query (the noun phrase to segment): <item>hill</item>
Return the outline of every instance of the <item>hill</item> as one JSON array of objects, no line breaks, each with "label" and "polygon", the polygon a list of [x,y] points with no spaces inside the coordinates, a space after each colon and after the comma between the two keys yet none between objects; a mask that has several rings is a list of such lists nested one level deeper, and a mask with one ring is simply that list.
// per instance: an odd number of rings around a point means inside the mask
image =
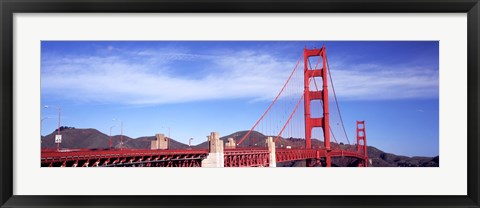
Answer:
[{"label": "hill", "polygon": [[[77,148],[100,149],[105,149],[109,148],[109,143],[110,137],[107,135],[95,129],[85,129],[65,128],[61,128],[62,139],[61,148]],[[150,149],[151,141],[155,140],[155,136],[150,136],[137,138],[133,138],[123,135],[123,148],[130,149]],[[42,148],[56,148],[55,140],[56,130],[50,134],[42,137]],[[170,149],[185,149],[189,146],[179,142],[172,139],[170,139]],[[116,148],[120,147],[121,135],[116,135],[112,137],[112,146]]]}]

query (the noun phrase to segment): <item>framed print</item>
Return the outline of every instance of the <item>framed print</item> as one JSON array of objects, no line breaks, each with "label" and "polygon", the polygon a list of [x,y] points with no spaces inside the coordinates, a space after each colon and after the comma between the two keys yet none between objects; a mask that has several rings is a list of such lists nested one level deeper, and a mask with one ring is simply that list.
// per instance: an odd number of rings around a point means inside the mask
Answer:
[{"label": "framed print", "polygon": [[2,1],[1,61],[2,65],[1,196],[1,207],[79,206],[86,207],[118,206],[122,207],[219,206],[258,207],[262,206],[323,207],[389,206],[411,207],[427,206],[479,207],[478,140],[478,18],[478,1],[420,1],[408,2],[386,1],[258,1],[254,2],[192,1],[160,1],[128,1]]}]

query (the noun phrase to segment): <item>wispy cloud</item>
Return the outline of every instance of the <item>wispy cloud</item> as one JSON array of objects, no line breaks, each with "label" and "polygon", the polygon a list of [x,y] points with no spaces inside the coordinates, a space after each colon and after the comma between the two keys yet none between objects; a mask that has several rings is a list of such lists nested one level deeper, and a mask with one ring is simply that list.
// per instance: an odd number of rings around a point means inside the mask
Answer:
[{"label": "wispy cloud", "polygon": [[426,112],[422,109],[416,109],[417,112],[423,113]]},{"label": "wispy cloud", "polygon": [[[80,102],[117,103],[132,105],[175,103],[208,100],[244,98],[253,100],[273,98],[283,85],[296,62],[285,60],[281,60],[269,54],[264,54],[248,50],[217,54],[204,54],[187,51],[165,49],[157,50],[122,51],[110,46],[106,49],[113,53],[100,56],[51,56],[47,53],[42,60],[42,93]],[[385,67],[377,64],[366,63],[356,66],[358,70],[352,70],[353,64],[336,64],[332,71],[337,95],[343,99],[353,100],[403,99],[410,98],[429,98],[438,96],[438,71],[426,68],[403,68]],[[202,70],[201,76],[195,77],[186,76],[187,72],[192,72]],[[175,69],[170,68],[172,62],[189,62],[197,64],[177,64]],[[360,70],[363,68],[372,70]]]},{"label": "wispy cloud", "polygon": [[[245,51],[226,55],[206,56],[174,52],[176,53],[145,52],[146,59],[139,60],[135,58],[122,58],[113,56],[101,57],[94,57],[58,58],[54,60],[44,60],[42,71],[42,93],[53,95],[59,95],[65,98],[78,101],[112,103],[137,104],[151,104],[172,103],[218,99],[245,98],[273,97],[288,75],[292,63],[279,61],[272,57]],[[198,79],[193,79],[180,74],[164,73],[168,67],[167,62],[177,60],[186,60],[206,61],[211,70]],[[149,64],[151,59],[160,59],[162,64]],[[197,70],[189,65],[182,71]]]},{"label": "wispy cloud", "polygon": [[438,71],[429,68],[401,67],[394,68],[390,67],[381,69],[378,69],[382,67],[377,65],[371,66],[370,70],[332,70],[332,76],[334,76],[334,83],[338,97],[348,100],[386,100],[397,99],[434,98],[438,97],[439,88],[438,77]]}]

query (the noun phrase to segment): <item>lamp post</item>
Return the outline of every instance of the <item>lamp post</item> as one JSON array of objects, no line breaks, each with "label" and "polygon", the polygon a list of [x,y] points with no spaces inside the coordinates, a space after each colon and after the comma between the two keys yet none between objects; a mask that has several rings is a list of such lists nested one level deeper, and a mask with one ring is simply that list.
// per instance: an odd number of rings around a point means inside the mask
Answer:
[{"label": "lamp post", "polygon": [[114,125],[110,127],[110,135],[109,148],[112,149],[112,128],[113,128],[116,126]]},{"label": "lamp post", "polygon": [[[40,131],[41,137],[42,139],[42,131],[43,121],[50,118],[50,117],[47,116],[47,117],[42,118],[41,121],[41,126],[40,124],[41,131],[40,129],[41,133]],[[42,141],[41,139],[41,143],[42,145]]]},{"label": "lamp post", "polygon": [[123,120],[121,120],[121,133],[120,138],[121,136],[120,147],[121,151],[123,148]]},{"label": "lamp post", "polygon": [[41,123],[40,128],[41,126],[41,130],[42,132],[43,121],[50,118],[51,117],[46,116],[48,117],[45,117],[41,119]]},{"label": "lamp post", "polygon": [[167,142],[168,140],[167,146],[168,144],[167,149],[170,149],[170,138],[171,140],[170,133],[170,127],[168,127],[162,126],[162,128],[168,128],[168,138]]},{"label": "lamp post", "polygon": [[[61,140],[60,127],[61,110],[62,109],[58,106],[52,106],[55,107],[57,109],[58,113],[58,130],[56,138],[58,136],[60,138],[58,142],[56,140],[57,146],[57,151],[59,151],[60,147]],[[44,108],[48,108],[50,107],[49,105],[45,105]]]},{"label": "lamp post", "polygon": [[168,130],[168,136],[170,139],[170,127],[161,126],[163,127],[161,128],[167,128]]},{"label": "lamp post", "polygon": [[[123,149],[123,120],[120,120],[121,131],[120,138],[120,149]],[[117,120],[115,119],[115,118],[111,120],[113,121]]]}]

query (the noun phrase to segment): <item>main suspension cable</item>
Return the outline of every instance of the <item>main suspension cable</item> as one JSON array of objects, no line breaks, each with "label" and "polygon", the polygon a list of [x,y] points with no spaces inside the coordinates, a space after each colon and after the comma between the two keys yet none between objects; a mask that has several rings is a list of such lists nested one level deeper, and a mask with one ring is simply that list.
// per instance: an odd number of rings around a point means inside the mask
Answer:
[{"label": "main suspension cable", "polygon": [[254,125],[247,133],[237,144],[238,145],[240,145],[250,134],[264,117],[269,111],[271,108],[273,106],[280,96],[285,88],[292,77],[297,68],[299,63],[303,56],[303,53],[298,60],[295,67],[285,83],[281,90],[277,95],[270,105],[264,113]]},{"label": "main suspension cable", "polygon": [[326,53],[325,55],[326,62],[327,64],[327,68],[330,79],[332,86],[332,91],[333,91],[336,104],[337,109],[339,113],[340,120],[342,124],[343,130],[347,139],[347,140],[350,146],[350,143],[345,127],[342,117],[342,115],[339,106],[333,81],[330,70],[328,59]]}]

